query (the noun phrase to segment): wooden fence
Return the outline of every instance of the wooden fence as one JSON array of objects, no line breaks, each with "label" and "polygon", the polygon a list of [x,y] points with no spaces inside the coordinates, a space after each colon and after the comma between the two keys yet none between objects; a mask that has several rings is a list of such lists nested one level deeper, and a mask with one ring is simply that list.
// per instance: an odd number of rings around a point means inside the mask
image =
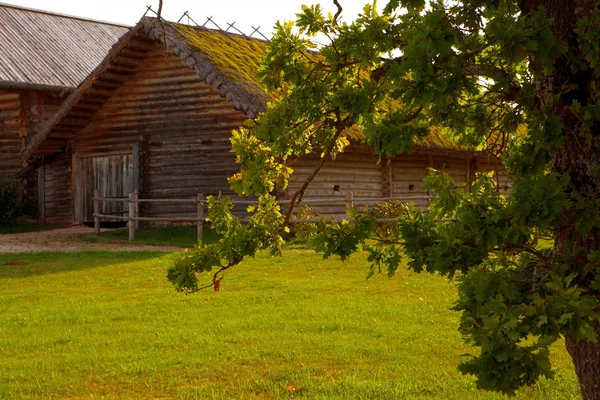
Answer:
[{"label": "wooden fence", "polygon": [[[177,199],[139,199],[137,190],[129,194],[128,198],[100,197],[98,191],[94,190],[93,205],[94,228],[96,234],[100,234],[100,220],[103,219],[123,220],[127,221],[129,232],[129,240],[134,242],[136,229],[139,228],[139,221],[188,222],[195,222],[197,226],[197,237],[200,242],[203,238],[203,230],[205,219],[204,212],[205,198],[203,194],[198,194],[197,198]],[[195,203],[197,206],[197,213],[196,217],[141,217],[139,210],[139,203]],[[404,197],[387,197],[375,198],[371,197],[359,198],[355,198],[351,192],[346,194],[344,200],[347,216],[349,210],[353,209],[358,205],[370,205],[392,200],[401,201],[406,201],[425,200],[428,202],[435,197],[428,195]],[[124,202],[128,203],[128,211],[127,216],[104,214],[100,213],[100,202]],[[308,199],[302,200],[301,204],[313,206],[318,205],[339,204],[341,199],[338,198],[334,199]],[[320,219],[307,219],[303,220],[293,219],[289,223],[299,223],[318,222]],[[256,201],[246,200],[241,200],[234,203],[238,205],[251,205],[256,204]],[[290,204],[290,200],[279,200],[278,203],[283,206]],[[382,219],[377,222],[388,222],[395,221],[394,219]]]}]

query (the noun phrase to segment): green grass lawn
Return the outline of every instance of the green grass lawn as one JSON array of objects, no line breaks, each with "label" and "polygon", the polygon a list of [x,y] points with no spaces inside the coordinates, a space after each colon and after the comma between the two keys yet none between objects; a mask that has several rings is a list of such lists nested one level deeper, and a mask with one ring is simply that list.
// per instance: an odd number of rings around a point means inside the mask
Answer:
[{"label": "green grass lawn", "polygon": [[[377,276],[367,282],[364,256],[360,255],[343,264],[334,260],[325,261],[310,252],[287,250],[282,258],[270,258],[264,253],[231,271],[224,279],[221,292],[208,291],[188,296],[175,293],[165,277],[170,255],[155,253],[116,253],[104,252],[16,254],[0,256],[0,398],[74,398],[279,399],[298,398],[321,399],[502,399],[500,395],[477,391],[471,377],[461,375],[455,368],[462,354],[476,351],[463,344],[457,330],[457,313],[448,310],[457,296],[455,287],[444,279],[429,275],[417,275],[401,269],[394,279]],[[561,343],[553,348],[552,358],[557,378],[519,391],[517,399],[576,399],[579,393],[571,362]]]}]

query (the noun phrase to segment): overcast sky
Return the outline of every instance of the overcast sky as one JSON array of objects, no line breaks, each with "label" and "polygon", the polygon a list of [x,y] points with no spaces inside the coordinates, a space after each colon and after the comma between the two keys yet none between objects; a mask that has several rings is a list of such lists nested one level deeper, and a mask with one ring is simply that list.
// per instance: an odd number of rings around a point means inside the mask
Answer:
[{"label": "overcast sky", "polygon": [[[261,26],[260,32],[270,37],[274,25],[277,20],[293,20],[299,11],[302,4],[311,4],[320,3],[316,0],[168,0],[164,0],[162,16],[166,19],[172,21],[177,21],[185,11],[189,11],[190,16],[198,23],[202,25],[208,17],[212,17],[223,30],[227,27],[226,23],[236,22],[235,26],[248,34],[252,31],[251,26],[257,27]],[[0,2],[94,19],[131,25],[135,24],[145,12],[147,6],[151,5],[155,11],[158,7],[158,0],[0,0]],[[368,0],[340,0],[340,4],[344,7],[343,16],[345,20],[354,19]],[[332,11],[336,10],[332,0],[320,1],[325,10]],[[182,22],[188,23],[185,18]]]}]

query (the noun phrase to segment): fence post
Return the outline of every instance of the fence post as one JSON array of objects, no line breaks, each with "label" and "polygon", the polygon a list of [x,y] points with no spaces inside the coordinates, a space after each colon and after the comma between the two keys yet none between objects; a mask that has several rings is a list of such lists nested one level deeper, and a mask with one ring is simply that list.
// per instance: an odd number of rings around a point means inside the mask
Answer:
[{"label": "fence post", "polygon": [[197,224],[197,239],[199,243],[201,243],[203,239],[203,220],[204,198],[203,194],[199,193],[197,197],[197,215],[198,219]]},{"label": "fence post", "polygon": [[345,196],[346,210],[346,215],[349,216],[350,216],[350,209],[351,211],[354,207],[353,198],[353,194],[352,192],[348,192]]},{"label": "fence post", "polygon": [[[96,214],[100,214],[100,206],[99,201],[97,198],[99,197],[99,193],[97,189],[95,189],[93,193],[93,213]],[[100,217],[94,215],[94,228],[95,234],[99,235],[100,233]]]},{"label": "fence post", "polygon": [[[140,213],[139,212],[140,207],[139,206],[139,198],[138,189],[135,189],[133,193],[134,193],[134,201],[135,199],[134,206],[134,215],[137,219],[138,218]],[[134,221],[135,229],[139,229],[140,220],[136,220]]]},{"label": "fence post", "polygon": [[129,223],[128,221],[129,235],[129,241],[135,241],[135,220],[134,222],[135,214],[135,197],[134,193],[129,193],[128,211]]}]

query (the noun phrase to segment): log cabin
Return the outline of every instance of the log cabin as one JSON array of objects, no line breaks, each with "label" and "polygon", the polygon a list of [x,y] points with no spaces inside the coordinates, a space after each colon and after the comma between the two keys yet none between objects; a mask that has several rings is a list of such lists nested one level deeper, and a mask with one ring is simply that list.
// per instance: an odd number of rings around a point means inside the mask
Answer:
[{"label": "log cabin", "polygon": [[[0,175],[12,178],[27,165],[22,156],[28,141],[32,136],[36,128],[56,112],[62,103],[79,83],[101,62],[110,48],[130,28],[126,26],[85,19],[0,3]],[[36,185],[36,177],[21,172],[29,196],[35,199]],[[64,201],[64,193],[54,193],[54,195],[48,194],[48,201]]]},{"label": "log cabin", "polygon": [[[267,42],[231,33],[167,22],[145,17],[114,45],[100,64],[71,94],[55,114],[37,129],[24,154],[25,158],[35,156],[48,159],[43,168],[46,193],[59,191],[71,196],[59,204],[47,200],[43,205],[46,218],[54,223],[76,224],[90,222],[93,218],[92,197],[95,189],[104,197],[123,197],[135,189],[143,199],[168,199],[195,198],[198,193],[232,195],[226,179],[238,170],[230,143],[230,132],[265,109],[270,98],[256,77],[260,61],[266,50]],[[473,151],[457,145],[442,135],[433,133],[414,148],[412,154],[394,157],[390,162],[381,162],[366,146],[356,146],[325,166],[310,187],[304,198],[340,198],[339,210],[331,207],[315,211],[330,214],[344,214],[344,193],[352,192],[356,197],[422,196],[422,181],[429,167],[445,170],[459,183],[467,183],[481,161]],[[197,210],[194,204],[151,203],[142,209],[142,216],[167,218],[194,217]],[[286,193],[292,193],[313,170],[314,158],[308,156],[296,160],[292,166],[295,170]],[[125,213],[117,204],[104,209],[101,213]]]}]

